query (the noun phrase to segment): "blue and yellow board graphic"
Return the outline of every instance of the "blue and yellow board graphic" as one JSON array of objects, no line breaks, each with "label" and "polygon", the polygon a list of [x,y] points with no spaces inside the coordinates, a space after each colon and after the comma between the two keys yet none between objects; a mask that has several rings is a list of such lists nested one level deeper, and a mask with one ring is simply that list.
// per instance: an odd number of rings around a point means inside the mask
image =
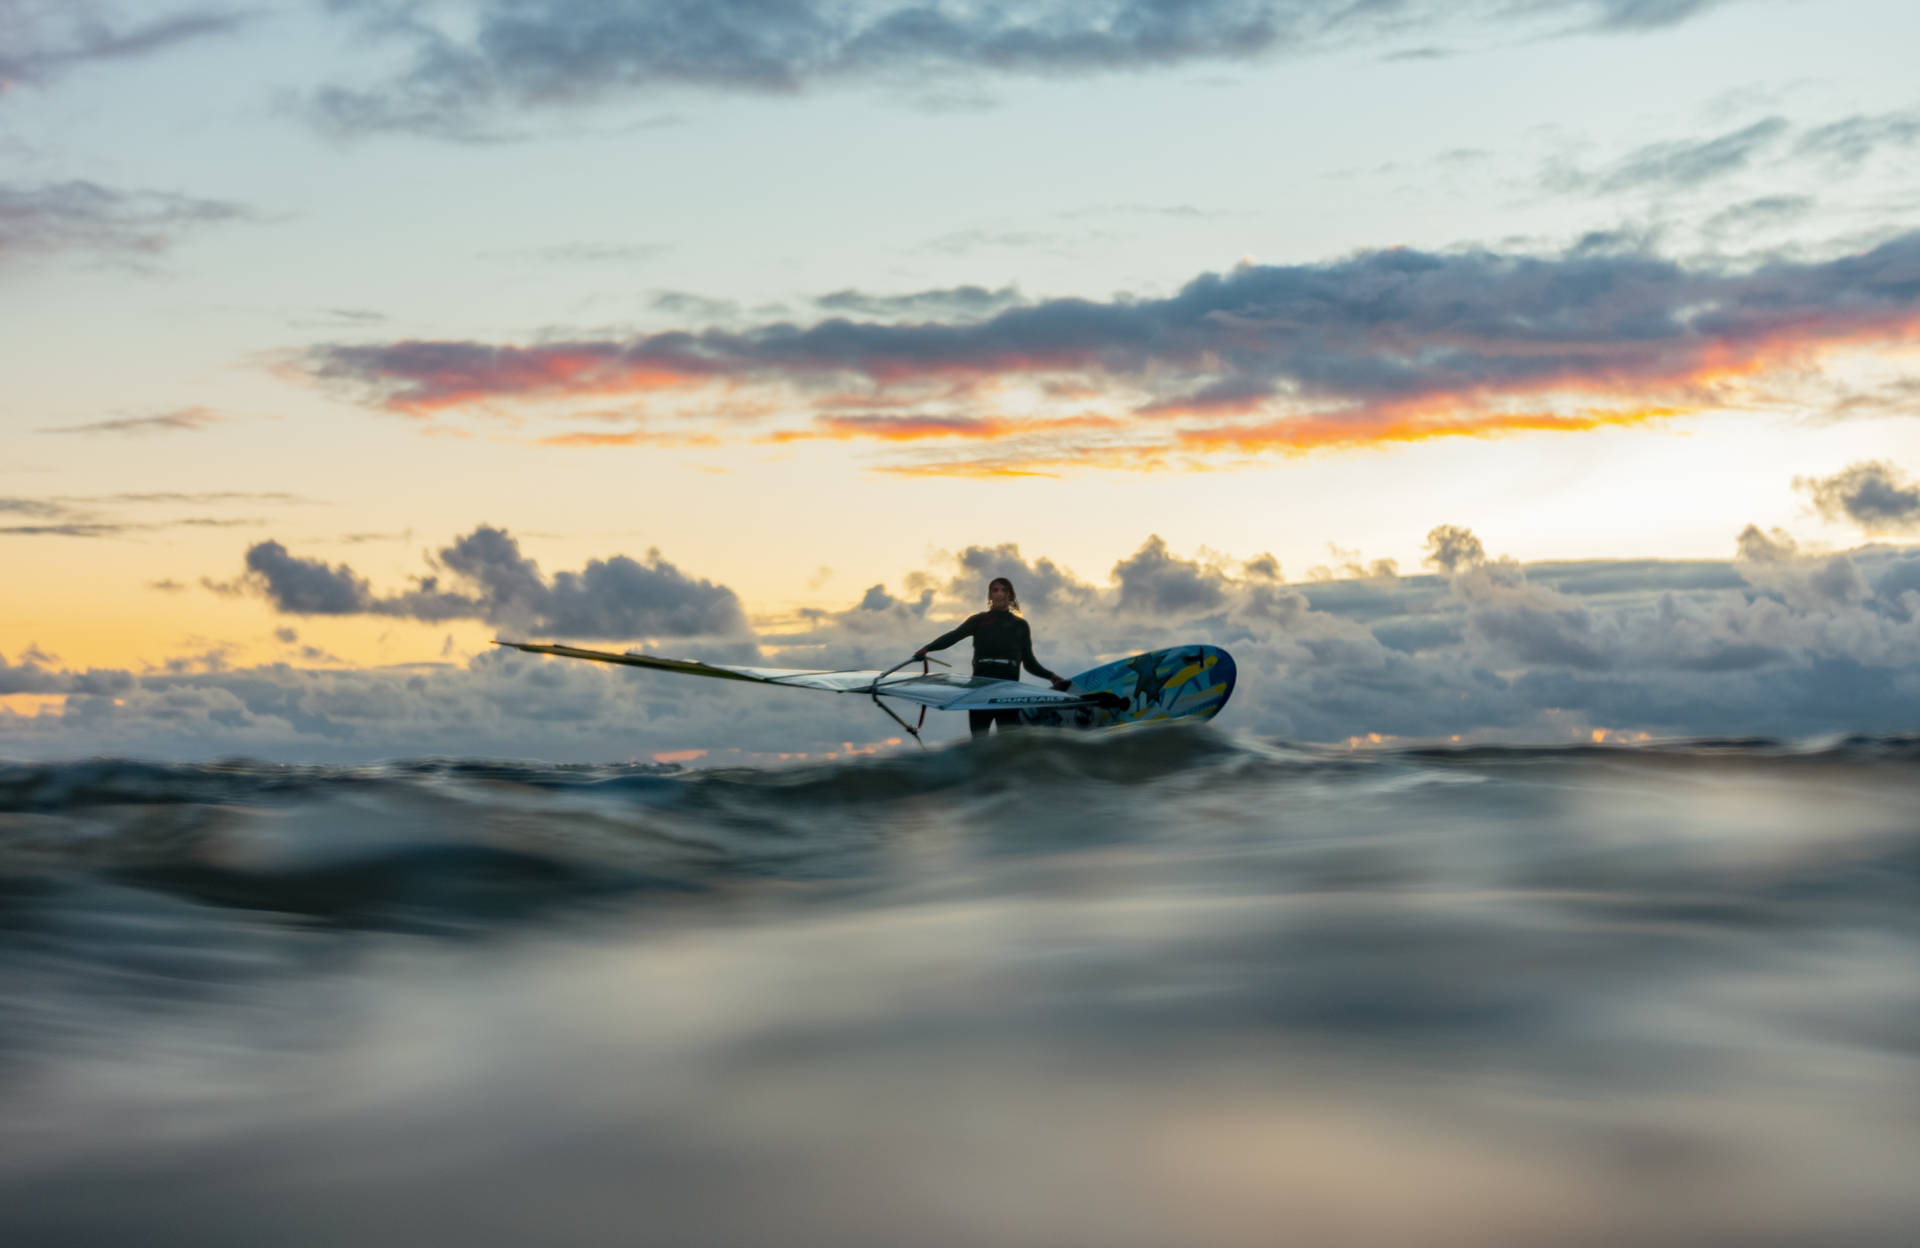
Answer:
[{"label": "blue and yellow board graphic", "polygon": [[1142,654],[1096,667],[1071,678],[1074,690],[1087,694],[1108,693],[1125,700],[1125,706],[1112,709],[1086,706],[1064,709],[1038,707],[1021,711],[1022,724],[1058,727],[1099,728],[1123,724],[1184,718],[1211,719],[1224,706],[1235,684],[1236,667],[1228,652],[1210,645],[1186,645]]}]

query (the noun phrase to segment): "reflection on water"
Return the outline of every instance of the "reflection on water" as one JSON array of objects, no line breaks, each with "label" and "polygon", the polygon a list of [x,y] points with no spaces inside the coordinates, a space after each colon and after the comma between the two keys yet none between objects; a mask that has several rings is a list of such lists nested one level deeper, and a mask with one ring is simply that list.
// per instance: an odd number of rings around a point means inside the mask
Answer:
[{"label": "reflection on water", "polygon": [[642,1242],[672,1245],[1910,1243],[1920,1206],[1920,743],[1332,754],[1179,729],[1100,738],[1011,737],[929,755],[768,773],[433,763],[350,770],[89,763],[0,769],[0,1239],[10,1243]]}]

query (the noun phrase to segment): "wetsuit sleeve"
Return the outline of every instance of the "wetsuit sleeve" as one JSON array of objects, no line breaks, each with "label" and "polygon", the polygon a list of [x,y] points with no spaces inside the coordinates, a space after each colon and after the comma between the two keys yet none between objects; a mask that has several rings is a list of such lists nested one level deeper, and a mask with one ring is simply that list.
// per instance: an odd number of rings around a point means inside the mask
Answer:
[{"label": "wetsuit sleeve", "polygon": [[1040,664],[1033,652],[1030,627],[1024,619],[1020,621],[1021,639],[1021,660],[1026,670],[1035,675],[1050,682],[1062,679]]},{"label": "wetsuit sleeve", "polygon": [[969,617],[954,629],[941,635],[921,649],[928,651],[942,650],[948,648],[962,639],[973,635],[981,617],[977,614]]}]

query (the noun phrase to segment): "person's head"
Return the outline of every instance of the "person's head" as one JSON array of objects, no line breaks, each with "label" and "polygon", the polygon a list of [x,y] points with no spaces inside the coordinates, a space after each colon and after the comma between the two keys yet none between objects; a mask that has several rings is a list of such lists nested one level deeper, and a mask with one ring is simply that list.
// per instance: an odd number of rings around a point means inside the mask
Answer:
[{"label": "person's head", "polygon": [[997,610],[1004,609],[1019,610],[1018,596],[1010,580],[1004,577],[998,577],[990,581],[988,588],[988,600],[990,608]]}]

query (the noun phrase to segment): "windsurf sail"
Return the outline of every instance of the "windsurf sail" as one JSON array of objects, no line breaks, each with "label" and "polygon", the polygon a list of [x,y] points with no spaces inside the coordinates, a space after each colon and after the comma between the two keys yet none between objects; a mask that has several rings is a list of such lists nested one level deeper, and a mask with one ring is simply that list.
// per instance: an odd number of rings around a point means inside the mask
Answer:
[{"label": "windsurf sail", "polygon": [[[557,643],[544,644],[498,640],[494,644],[530,653],[645,668],[689,675],[846,694],[896,698],[935,710],[973,710],[1049,708],[1064,709],[1090,705],[1105,706],[1112,695],[1089,695],[1074,690],[1060,691],[1006,679],[941,672],[901,672],[904,663],[892,669],[821,670],[767,668],[586,649]],[[893,716],[917,739],[918,729]]]}]

